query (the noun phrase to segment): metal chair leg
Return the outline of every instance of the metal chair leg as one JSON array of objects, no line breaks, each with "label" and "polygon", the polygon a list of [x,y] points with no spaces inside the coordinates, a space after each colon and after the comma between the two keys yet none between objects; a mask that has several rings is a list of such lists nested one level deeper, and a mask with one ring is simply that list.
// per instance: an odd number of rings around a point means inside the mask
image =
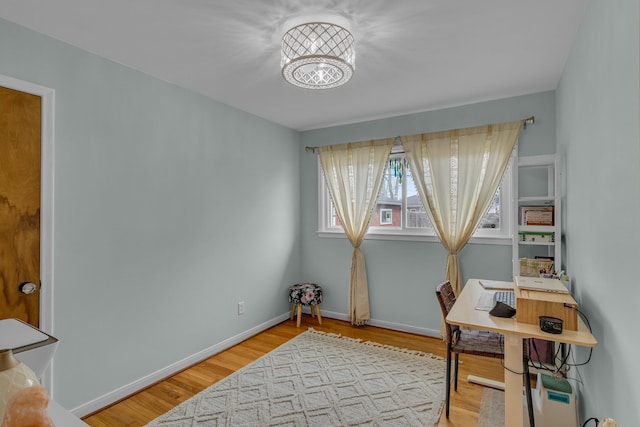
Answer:
[{"label": "metal chair leg", "polygon": [[533,411],[532,400],[531,381],[529,369],[529,359],[525,358],[523,363],[524,367],[523,371],[524,371],[525,380],[526,398],[528,410],[529,420],[530,427],[535,427],[534,413]]},{"label": "metal chair leg", "polygon": [[458,379],[458,375],[459,357],[459,353],[455,353],[454,373],[454,390],[457,391]]},{"label": "metal chair leg", "polygon": [[447,346],[446,369],[446,418],[449,418],[450,399],[451,367],[451,347]]}]

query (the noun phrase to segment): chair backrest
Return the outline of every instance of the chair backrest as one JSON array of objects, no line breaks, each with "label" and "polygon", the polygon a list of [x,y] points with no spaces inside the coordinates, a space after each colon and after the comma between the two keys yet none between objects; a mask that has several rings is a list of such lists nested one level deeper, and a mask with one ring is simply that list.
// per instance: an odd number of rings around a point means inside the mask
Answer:
[{"label": "chair backrest", "polygon": [[443,317],[445,319],[446,339],[447,343],[452,343],[454,338],[454,334],[458,332],[459,328],[457,325],[452,325],[446,322],[446,318],[456,301],[456,297],[452,287],[449,281],[445,281],[436,287],[436,295],[439,302]]}]

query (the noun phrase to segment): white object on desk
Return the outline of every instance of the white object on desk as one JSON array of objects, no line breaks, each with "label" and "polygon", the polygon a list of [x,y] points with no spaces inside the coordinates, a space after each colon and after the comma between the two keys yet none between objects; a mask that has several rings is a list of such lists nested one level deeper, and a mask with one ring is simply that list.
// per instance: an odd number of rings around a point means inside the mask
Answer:
[{"label": "white object on desk", "polygon": [[480,294],[478,301],[475,307],[476,310],[489,311],[494,308],[497,302],[499,301],[510,306],[511,307],[516,308],[517,301],[513,290],[503,290],[489,291],[483,290]]},{"label": "white object on desk", "polygon": [[500,281],[480,279],[479,282],[484,289],[493,290],[514,290],[514,283],[511,281]]},{"label": "white object on desk", "polygon": [[523,289],[536,291],[549,292],[561,293],[565,294],[569,293],[567,287],[564,286],[560,280],[551,278],[534,277],[520,276],[516,276],[515,281],[518,288]]},{"label": "white object on desk", "polygon": [[478,281],[484,290],[481,294],[475,307],[476,310],[480,310],[487,311],[491,310],[495,304],[495,291],[514,290],[514,282],[500,281],[481,279]]},{"label": "white object on desk", "polygon": [[476,310],[489,311],[494,307],[495,303],[494,299],[495,295],[495,292],[489,291],[482,291],[477,301],[475,308]]}]

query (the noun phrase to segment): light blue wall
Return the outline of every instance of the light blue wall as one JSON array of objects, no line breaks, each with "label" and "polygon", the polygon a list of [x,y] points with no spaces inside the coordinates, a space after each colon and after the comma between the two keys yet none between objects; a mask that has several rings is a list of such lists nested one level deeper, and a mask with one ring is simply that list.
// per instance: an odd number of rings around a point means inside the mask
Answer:
[{"label": "light blue wall", "polygon": [[[439,334],[440,312],[434,292],[435,286],[443,280],[445,274],[446,252],[440,243],[408,241],[365,240],[362,247],[366,260],[372,320],[381,324],[428,334]],[[389,137],[518,120],[534,115],[537,122],[520,133],[519,146],[521,156],[555,153],[555,92],[535,94],[434,111],[305,132],[301,135],[305,146],[317,146]],[[302,275],[304,279],[322,284],[324,289],[323,310],[346,315],[348,299],[348,286],[352,248],[347,238],[318,237],[318,188],[317,155],[302,151]],[[459,256],[463,282],[472,277],[481,277],[512,280],[512,251],[510,245],[468,244]]]},{"label": "light blue wall", "polygon": [[[640,239],[640,118],[639,36],[640,9],[638,0],[603,1],[591,0],[588,6],[557,91],[557,149],[566,156],[566,263],[573,280],[579,305],[589,319],[599,344],[593,353],[590,363],[578,370],[583,383],[581,387],[581,413],[583,418],[612,416],[620,426],[638,425],[640,418],[640,392],[638,386],[640,379],[637,356],[640,352],[636,329],[639,321],[640,281],[638,270],[638,243]],[[589,354],[580,350],[576,361],[584,361]],[[570,371],[572,377],[577,371]]]},{"label": "light blue wall", "polygon": [[[0,73],[56,89],[55,264],[55,333],[61,340],[54,371],[55,397],[66,407],[75,407],[285,312],[288,307],[281,293],[283,284],[303,279],[320,283],[325,287],[324,311],[346,314],[351,247],[347,240],[317,237],[317,160],[302,147],[388,137],[536,117],[536,123],[520,135],[520,155],[550,154],[557,150],[566,157],[565,207],[567,255],[565,260],[583,310],[589,316],[600,344],[588,366],[582,368],[582,416],[614,416],[621,425],[632,425],[640,418],[634,354],[638,353],[632,330],[639,317],[633,313],[639,296],[634,243],[640,239],[640,155],[638,59],[638,1],[607,2],[599,0],[590,3],[557,92],[550,92],[312,131],[299,134],[14,25],[0,19]],[[373,319],[391,325],[403,325],[425,332],[438,331],[440,314],[432,291],[444,276],[445,251],[439,243],[368,240],[362,245],[366,256]],[[511,275],[511,246],[470,244],[460,254],[463,281],[472,276],[508,279]],[[244,299],[248,313],[237,317],[236,302]]]},{"label": "light blue wall", "polygon": [[[0,73],[56,90],[54,268],[55,282],[54,333],[60,340],[54,367],[54,396],[62,405],[71,409],[288,311],[283,285],[298,280],[300,268],[300,159],[300,134],[2,20],[0,20]],[[246,315],[237,316],[237,301],[245,301]]]}]

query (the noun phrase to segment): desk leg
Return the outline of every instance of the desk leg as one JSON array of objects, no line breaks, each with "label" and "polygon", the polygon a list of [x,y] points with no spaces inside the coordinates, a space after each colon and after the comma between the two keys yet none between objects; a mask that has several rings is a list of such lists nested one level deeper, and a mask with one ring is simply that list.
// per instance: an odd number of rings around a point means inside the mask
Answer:
[{"label": "desk leg", "polygon": [[523,369],[523,345],[521,337],[507,334],[504,341],[505,367],[510,369],[505,369],[505,427],[523,427],[523,404],[522,395],[523,381],[521,373]]}]

